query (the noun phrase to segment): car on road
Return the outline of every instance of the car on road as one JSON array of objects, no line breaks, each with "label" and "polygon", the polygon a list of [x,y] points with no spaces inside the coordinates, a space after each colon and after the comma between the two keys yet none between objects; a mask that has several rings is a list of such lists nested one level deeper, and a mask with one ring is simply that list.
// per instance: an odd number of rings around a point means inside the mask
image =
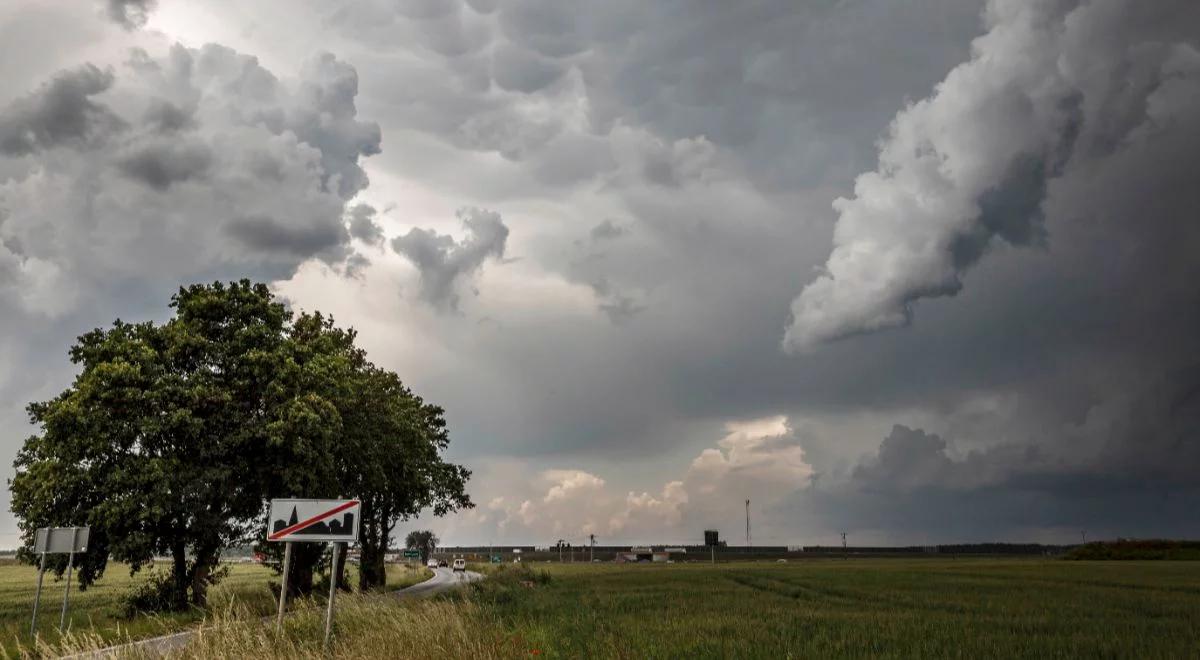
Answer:
[{"label": "car on road", "polygon": [[458,558],[453,560],[453,571],[466,571],[466,564],[465,559]]},{"label": "car on road", "polygon": [[439,567],[439,562],[435,559],[429,559],[427,563],[427,567],[430,568],[435,569]]},{"label": "car on road", "polygon": [[448,564],[447,564],[446,560],[443,559],[438,561],[438,566],[441,567],[447,567]]}]

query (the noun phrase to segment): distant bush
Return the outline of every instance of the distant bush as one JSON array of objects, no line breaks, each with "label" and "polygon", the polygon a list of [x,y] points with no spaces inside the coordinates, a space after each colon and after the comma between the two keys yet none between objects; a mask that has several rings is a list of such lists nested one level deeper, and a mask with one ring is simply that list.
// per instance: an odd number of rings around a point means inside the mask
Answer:
[{"label": "distant bush", "polygon": [[[190,608],[191,604],[185,604],[181,609],[175,597],[176,595],[174,578],[171,573],[151,568],[145,580],[135,584],[119,601],[119,615],[127,620],[142,614],[170,612]],[[210,573],[208,581],[210,586],[218,583],[230,573],[229,565],[223,565]]]},{"label": "distant bush", "polygon": [[138,583],[120,599],[120,615],[126,619],[131,619],[137,615],[145,613],[170,611],[176,607],[176,601],[174,597],[174,583],[171,575],[165,571],[151,570],[144,581]]},{"label": "distant bush", "polygon": [[1121,540],[1110,542],[1096,542],[1076,547],[1067,553],[1063,558],[1069,560],[1200,560],[1200,541],[1187,541],[1148,539],[1146,540]]},{"label": "distant bush", "polygon": [[498,565],[485,580],[472,582],[469,597],[477,603],[489,605],[504,605],[512,603],[528,589],[547,584],[552,580],[550,574],[546,570],[533,569],[523,564]]}]

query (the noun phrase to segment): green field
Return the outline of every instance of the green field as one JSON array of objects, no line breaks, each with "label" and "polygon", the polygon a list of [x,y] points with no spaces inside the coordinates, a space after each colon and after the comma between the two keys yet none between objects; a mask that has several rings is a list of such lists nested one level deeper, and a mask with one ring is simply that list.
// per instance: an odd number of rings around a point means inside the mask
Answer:
[{"label": "green field", "polygon": [[892,657],[902,658],[1200,657],[1200,564],[1189,562],[1086,562],[999,560],[901,560],[897,559],[754,564],[639,566],[552,565],[550,583],[515,594],[484,589],[480,595],[491,617],[531,647],[555,657],[761,657],[765,658]]},{"label": "green field", "polygon": [[[479,567],[492,572],[488,579],[449,597],[403,602],[386,596],[351,596],[340,600],[333,657],[624,658],[1047,658],[1064,657],[1175,658],[1200,657],[1200,563],[1159,561],[1104,562],[1002,559],[880,559],[872,560],[816,560],[781,563],[674,564],[670,565],[542,564],[531,567]],[[234,608],[219,612],[181,657],[328,658],[320,645],[322,613],[315,607],[289,618],[284,636],[278,636],[249,609]],[[247,572],[225,588],[250,590],[253,577]]]},{"label": "green field", "polygon": [[[176,631],[205,619],[209,613],[197,611],[125,619],[121,617],[120,599],[136,583],[145,579],[145,572],[131,577],[126,566],[115,564],[109,566],[104,576],[88,589],[80,592],[77,584],[72,584],[68,614],[69,628],[75,631],[94,633],[102,639],[137,639]],[[7,656],[15,654],[18,644],[28,646],[30,620],[37,576],[37,568],[9,561],[0,565],[0,650]],[[228,610],[236,604],[238,611],[248,615],[265,615],[275,612],[276,602],[268,584],[280,580],[270,568],[253,563],[229,564],[231,574],[212,589],[210,608],[215,611]],[[42,602],[38,622],[38,635],[52,643],[57,640],[64,582],[47,573],[43,586]],[[430,573],[424,568],[409,569],[405,564],[388,566],[388,587],[395,590],[425,579]],[[348,570],[353,584],[358,578],[352,565]]]}]

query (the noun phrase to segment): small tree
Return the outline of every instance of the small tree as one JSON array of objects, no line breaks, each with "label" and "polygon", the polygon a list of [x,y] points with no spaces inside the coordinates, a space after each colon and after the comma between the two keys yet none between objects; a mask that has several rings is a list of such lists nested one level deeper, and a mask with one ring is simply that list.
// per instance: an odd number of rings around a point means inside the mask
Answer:
[{"label": "small tree", "polygon": [[406,536],[405,544],[407,549],[415,549],[420,551],[422,562],[427,562],[430,556],[435,549],[440,539],[431,530],[414,530]]}]

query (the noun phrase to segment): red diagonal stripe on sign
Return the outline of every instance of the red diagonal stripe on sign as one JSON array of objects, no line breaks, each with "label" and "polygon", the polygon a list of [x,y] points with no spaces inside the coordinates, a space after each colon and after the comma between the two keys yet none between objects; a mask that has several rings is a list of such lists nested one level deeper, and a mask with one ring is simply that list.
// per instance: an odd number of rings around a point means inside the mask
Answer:
[{"label": "red diagonal stripe on sign", "polygon": [[352,500],[338,506],[331,510],[284,528],[270,535],[268,540],[276,540],[282,537],[302,529],[340,512],[359,504],[358,500]]}]

